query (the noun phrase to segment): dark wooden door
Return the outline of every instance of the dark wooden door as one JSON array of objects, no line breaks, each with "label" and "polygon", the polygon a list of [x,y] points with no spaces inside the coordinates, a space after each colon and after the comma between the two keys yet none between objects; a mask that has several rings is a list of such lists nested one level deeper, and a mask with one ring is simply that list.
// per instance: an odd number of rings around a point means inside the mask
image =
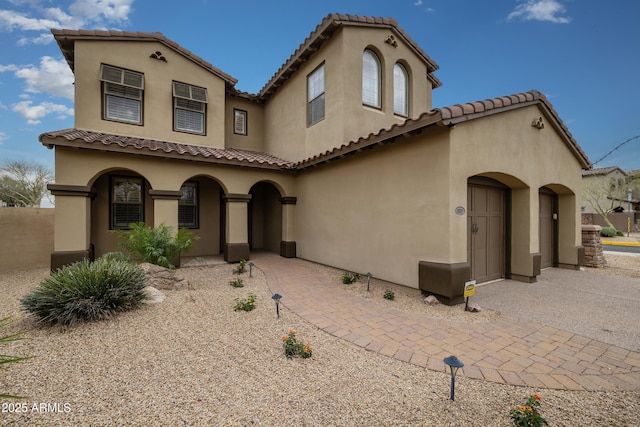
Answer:
[{"label": "dark wooden door", "polygon": [[471,267],[471,279],[479,283],[497,279],[505,277],[505,191],[500,188],[486,186],[468,185],[468,257]]}]

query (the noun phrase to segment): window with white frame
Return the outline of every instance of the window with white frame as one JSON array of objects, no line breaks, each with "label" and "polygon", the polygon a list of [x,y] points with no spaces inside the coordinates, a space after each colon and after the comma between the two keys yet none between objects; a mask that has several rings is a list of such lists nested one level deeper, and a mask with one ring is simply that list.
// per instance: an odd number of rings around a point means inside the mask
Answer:
[{"label": "window with white frame", "polygon": [[243,135],[247,135],[247,111],[236,109],[234,109],[234,134]]},{"label": "window with white frame", "polygon": [[366,49],[363,54],[362,85],[362,100],[363,104],[379,108],[381,107],[381,69],[380,62],[377,55],[370,50]]},{"label": "window with white frame", "polygon": [[207,95],[207,89],[173,81],[173,88],[174,110],[174,130],[184,132],[201,134],[205,134],[205,130]]},{"label": "window with white frame", "polygon": [[130,224],[144,221],[143,202],[143,179],[135,177],[116,177],[111,178],[111,229],[128,229]]},{"label": "window with white frame", "polygon": [[198,228],[198,187],[197,182],[185,182],[181,188],[182,195],[178,202],[178,224],[179,228]]},{"label": "window with white frame", "polygon": [[408,99],[409,95],[409,83],[408,74],[405,67],[399,63],[394,64],[394,113],[403,116],[409,116],[409,110]]},{"label": "window with white frame", "polygon": [[134,124],[142,124],[142,114],[144,83],[144,74],[104,64],[101,65],[100,79],[102,83],[103,103],[103,118],[107,120],[111,120]]},{"label": "window with white frame", "polygon": [[310,126],[325,118],[325,66],[323,64],[308,76],[308,125]]}]

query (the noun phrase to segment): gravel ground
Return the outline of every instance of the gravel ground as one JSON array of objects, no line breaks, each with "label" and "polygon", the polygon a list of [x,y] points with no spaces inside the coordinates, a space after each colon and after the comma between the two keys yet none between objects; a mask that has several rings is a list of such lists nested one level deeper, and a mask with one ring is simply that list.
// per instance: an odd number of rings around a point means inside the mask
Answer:
[{"label": "gravel ground", "polygon": [[[186,425],[191,426],[279,426],[283,425],[318,426],[511,426],[508,411],[524,402],[530,393],[538,391],[542,396],[541,412],[551,426],[635,426],[640,412],[640,392],[574,392],[513,387],[459,377],[456,383],[456,402],[449,401],[449,376],[443,372],[430,371],[368,351],[320,331],[284,308],[278,321],[263,275],[254,269],[254,278],[244,277],[245,288],[233,288],[227,284],[234,277],[228,264],[208,267],[190,267],[179,270],[191,283],[186,289],[161,291],[167,296],[163,303],[151,304],[108,320],[65,328],[40,326],[20,312],[18,300],[48,274],[47,268],[1,274],[0,281],[0,317],[11,316],[16,320],[4,333],[26,331],[26,340],[2,345],[1,354],[37,356],[0,372],[0,392],[27,396],[22,400],[1,400],[0,426],[86,426],[121,425],[144,426]],[[312,359],[287,359],[283,353],[281,336],[294,328],[299,338],[313,346]],[[415,294],[397,289],[394,307],[408,310],[426,309]],[[251,312],[233,312],[236,298],[245,298],[250,292],[257,296],[256,309]],[[459,310],[442,306],[432,313],[436,317],[459,316]],[[491,321],[499,312],[488,313],[477,321]],[[337,271],[325,269],[330,278]]]}]

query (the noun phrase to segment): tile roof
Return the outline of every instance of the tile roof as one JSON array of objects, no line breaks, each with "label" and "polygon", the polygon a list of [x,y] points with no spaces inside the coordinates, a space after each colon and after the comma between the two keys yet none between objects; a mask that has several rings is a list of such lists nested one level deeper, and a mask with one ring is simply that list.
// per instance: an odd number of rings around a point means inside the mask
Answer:
[{"label": "tile roof", "polygon": [[232,148],[223,149],[161,141],[102,133],[76,129],[67,129],[59,131],[44,133],[39,136],[39,140],[47,147],[62,146],[93,149],[115,152],[125,152],[140,151],[144,154],[154,156],[204,161],[214,163],[274,169],[291,169],[295,167],[293,163],[265,153]]},{"label": "tile roof", "polygon": [[390,127],[349,142],[341,146],[298,162],[297,168],[301,169],[319,164],[379,145],[394,142],[398,137],[409,136],[429,126],[450,126],[463,122],[479,118],[487,115],[500,113],[512,109],[538,104],[547,112],[547,117],[563,137],[567,146],[574,154],[584,169],[591,169],[592,165],[587,156],[564,124],[551,104],[542,93],[536,90],[532,90],[528,92],[512,95],[434,109],[426,112],[414,119],[410,119]]},{"label": "tile roof", "polygon": [[417,43],[410,38],[398,24],[396,20],[389,18],[339,14],[329,14],[323,20],[273,76],[267,84],[262,88],[257,96],[261,98],[267,98],[292,75],[296,72],[301,63],[305,62],[319,47],[326,39],[330,38],[337,29],[344,26],[360,26],[388,28],[398,36],[427,64],[428,76],[435,89],[443,84],[432,73],[438,69],[438,65],[421,49]]},{"label": "tile roof", "polygon": [[584,170],[582,173],[582,176],[599,176],[606,175],[613,172],[617,170],[624,175],[627,175],[623,170],[616,166],[612,166],[610,167],[596,168],[588,170]]},{"label": "tile roof", "polygon": [[84,30],[52,29],[51,31],[71,69],[74,70],[74,44],[76,40],[132,40],[139,41],[158,42],[164,45],[222,79],[232,86],[236,84],[237,80],[198,56],[169,39],[159,32],[135,32],[108,30]]}]

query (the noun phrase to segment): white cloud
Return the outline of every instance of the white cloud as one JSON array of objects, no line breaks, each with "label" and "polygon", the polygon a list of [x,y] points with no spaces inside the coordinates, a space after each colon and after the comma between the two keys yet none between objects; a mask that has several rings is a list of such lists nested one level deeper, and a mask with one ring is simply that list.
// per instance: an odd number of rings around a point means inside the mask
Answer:
[{"label": "white cloud", "polygon": [[419,0],[415,1],[414,5],[416,6],[420,6],[424,3],[423,2],[422,0]]},{"label": "white cloud", "polygon": [[0,72],[11,71],[15,71],[19,68],[17,66],[13,64],[8,64],[10,65],[0,65]]},{"label": "white cloud", "polygon": [[39,67],[31,65],[16,69],[15,74],[16,77],[24,79],[27,85],[26,92],[37,93],[44,92],[54,96],[64,97],[72,100],[74,95],[73,85],[74,77],[68,65],[64,59],[56,60],[45,55],[41,60]]},{"label": "white cloud", "polygon": [[72,14],[76,16],[83,17],[89,21],[98,22],[102,21],[113,22],[126,21],[131,10],[131,5],[134,0],[76,0],[69,8]]},{"label": "white cloud", "polygon": [[546,21],[556,23],[569,23],[572,18],[560,16],[559,15],[564,14],[566,10],[563,5],[556,0],[526,0],[526,2],[517,6],[507,17],[508,21],[519,19],[526,20]]},{"label": "white cloud", "polygon": [[6,133],[2,132],[0,132],[0,145],[2,145],[4,141],[7,137]]},{"label": "white cloud", "polygon": [[53,20],[47,19],[31,18],[19,12],[6,10],[0,10],[0,29],[4,29],[8,31],[12,31],[15,29],[25,31],[29,30],[34,31],[40,31],[47,30],[51,28],[59,26],[58,22]]},{"label": "white cloud", "polygon": [[49,44],[54,41],[54,39],[51,33],[43,33],[36,37],[23,37],[18,40],[17,45],[20,46],[24,46],[30,44],[41,45],[45,45]]},{"label": "white cloud", "polygon": [[43,102],[34,106],[32,101],[28,100],[29,101],[22,101],[12,106],[12,110],[18,113],[27,119],[27,124],[34,125],[41,123],[41,119],[51,114],[57,114],[60,119],[73,115],[73,109],[61,104],[56,104],[49,102]]}]

